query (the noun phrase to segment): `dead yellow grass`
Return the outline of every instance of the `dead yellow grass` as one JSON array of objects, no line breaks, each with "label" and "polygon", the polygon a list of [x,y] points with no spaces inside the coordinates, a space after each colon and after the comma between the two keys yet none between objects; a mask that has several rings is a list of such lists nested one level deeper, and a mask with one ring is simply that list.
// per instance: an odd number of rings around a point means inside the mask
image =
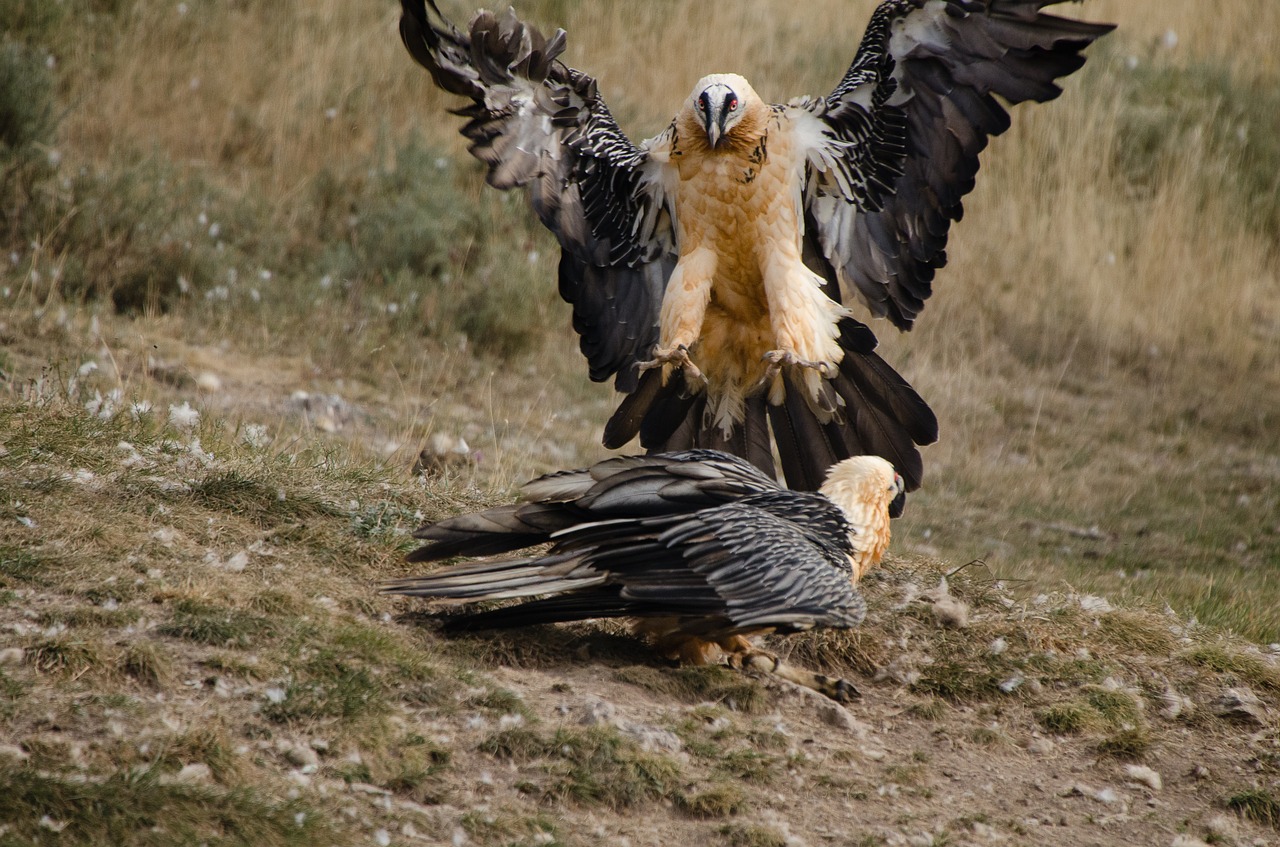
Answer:
[{"label": "dead yellow grass", "polygon": [[[1253,603],[1279,546],[1274,478],[1280,363],[1280,270],[1273,234],[1240,209],[1277,188],[1265,180],[1231,190],[1246,148],[1213,146],[1215,131],[1269,144],[1271,127],[1246,123],[1218,93],[1280,88],[1280,6],[1175,0],[1155,6],[1122,0],[1092,0],[1062,13],[1120,23],[1055,103],[1016,109],[1012,131],[993,142],[931,299],[914,332],[900,335],[878,323],[886,355],[939,410],[943,439],[926,453],[928,479],[895,540],[958,562],[981,556],[1004,574],[1044,586],[1060,581],[1163,598],[1263,638],[1280,634],[1276,603]],[[273,227],[287,241],[313,211],[303,202],[318,171],[360,171],[412,133],[466,163],[457,120],[443,113],[457,102],[437,91],[398,43],[396,4],[371,0],[186,5],[142,0],[92,22],[93,35],[66,40],[57,55],[71,107],[62,126],[63,153],[71,161],[106,163],[147,151],[271,206]],[[421,337],[427,306],[400,323],[325,307],[298,319],[310,296],[279,305],[201,311],[114,325],[127,389],[146,392],[148,345],[173,338],[176,359],[225,359],[246,372],[229,393],[252,394],[254,357],[273,364],[256,383],[282,395],[298,386],[335,390],[381,412],[354,445],[405,467],[431,432],[461,432],[487,456],[478,483],[503,489],[541,471],[597,458],[598,429],[613,398],[605,386],[587,386],[566,311],[548,305],[544,343],[499,366],[451,338]],[[659,131],[694,80],[710,70],[740,70],[771,100],[826,91],[846,67],[873,2],[746,0],[735,4],[729,27],[723,7],[694,0],[644,5],[532,0],[517,11],[569,33],[568,61],[593,73],[623,125],[637,139]],[[88,317],[48,311],[10,323],[24,357],[98,355],[100,346],[85,335]],[[553,302],[554,247],[545,233],[510,232],[516,211],[485,218],[514,262],[529,254],[538,296]],[[1179,83],[1206,77],[1223,86],[1200,98],[1134,101],[1151,81],[1134,70]],[[1134,133],[1135,115],[1170,142],[1141,180],[1125,168],[1145,142]],[[239,414],[296,434],[277,406]],[[505,211],[471,164],[465,191]],[[460,22],[473,11],[468,0],[447,0],[445,10]],[[1043,527],[1064,524],[1101,533],[1092,541]]]}]

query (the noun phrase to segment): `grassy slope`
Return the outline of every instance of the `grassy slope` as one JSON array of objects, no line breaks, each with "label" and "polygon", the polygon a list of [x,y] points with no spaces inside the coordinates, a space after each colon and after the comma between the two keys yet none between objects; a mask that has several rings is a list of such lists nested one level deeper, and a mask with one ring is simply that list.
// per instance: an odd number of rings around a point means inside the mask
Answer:
[{"label": "grassy slope", "polygon": [[[1229,687],[1252,689],[1273,709],[1280,704],[1280,669],[1274,656],[1161,613],[1108,608],[1092,599],[1058,595],[1020,604],[1002,586],[971,570],[954,575],[950,589],[969,609],[964,629],[951,629],[920,595],[939,581],[937,562],[900,557],[868,583],[872,623],[852,635],[821,634],[780,644],[797,661],[853,677],[866,693],[850,717],[818,698],[717,670],[671,670],[614,629],[590,626],[447,642],[436,637],[416,605],[377,597],[375,580],[398,573],[409,530],[424,518],[477,505],[453,486],[405,478],[335,452],[286,452],[248,445],[213,420],[189,429],[167,423],[168,409],[102,418],[54,394],[1,405],[0,626],[7,648],[0,656],[0,810],[0,844],[266,844],[439,843],[459,832],[477,844],[586,844],[628,836],[635,843],[769,844],[836,833],[869,845],[926,833],[935,845],[996,833],[1038,841],[1041,825],[1061,826],[1094,844],[1139,843],[1187,832],[1242,839],[1263,833],[1275,780],[1274,730],[1244,732],[1212,704]],[[1139,762],[1164,776],[1161,790],[1141,787],[1124,769]]]},{"label": "grassy slope", "polygon": [[[565,310],[554,294],[554,249],[518,201],[483,188],[434,92],[397,43],[392,3],[346,2],[217,5],[0,0],[8,101],[37,106],[45,83],[55,108],[21,112],[32,137],[0,150],[6,262],[0,262],[0,370],[6,375],[3,488],[4,619],[25,650],[21,665],[4,668],[13,742],[31,757],[4,772],[26,810],[17,839],[101,840],[104,831],[40,829],[36,810],[72,817],[93,792],[65,793],[80,773],[122,779],[166,808],[167,826],[237,843],[286,843],[377,831],[376,793],[338,809],[319,792],[368,778],[410,802],[431,801],[446,756],[405,726],[444,720],[454,774],[547,772],[529,797],[572,795],[572,757],[513,764],[476,749],[514,707],[496,688],[549,697],[545,673],[589,681],[594,671],[551,642],[549,665],[503,676],[508,644],[489,657],[501,685],[415,627],[386,627],[369,585],[393,566],[415,510],[443,513],[497,497],[530,474],[593,460],[611,392],[586,384]],[[1278,11],[1164,3],[1159,17],[1120,1],[1090,3],[1087,14],[1123,23],[1057,103],[1016,113],[1013,131],[993,144],[934,298],[914,333],[883,338],[887,354],[939,410],[944,438],[927,452],[928,480],[897,527],[895,546],[943,569],[964,564],[975,597],[995,577],[1026,598],[1069,585],[1198,618],[1262,643],[1280,640],[1274,567],[1279,563],[1280,296],[1275,245],[1280,144],[1268,128],[1276,112]],[[524,7],[571,30],[571,61],[596,71],[617,112],[638,137],[662,125],[678,92],[709,68],[741,69],[770,97],[824,89],[853,39],[830,39],[830,19],[856,30],[870,5],[820,0],[799,20],[783,2],[752,0],[739,17],[771,25],[716,39],[713,9],[689,0],[671,9],[544,1]],[[983,670],[985,645],[998,634],[1031,650],[1112,652],[1132,642],[1099,634],[1097,624],[1028,608],[1035,630],[1005,618],[960,636],[927,628],[919,656],[956,652],[977,671],[904,687],[888,679],[871,693],[909,701],[968,740],[1009,706],[990,686],[1023,666]],[[1271,665],[1146,635],[1140,657],[1062,680],[1099,685],[1113,672],[1158,711],[1162,678],[1200,699],[1241,680],[1266,693]],[[1241,749],[1203,704],[1196,721],[1159,726],[1149,756],[1168,756],[1183,731],[1213,755],[1255,755],[1259,771],[1220,770],[1197,808],[1214,808],[1253,785],[1274,791],[1271,752]],[[492,822],[451,813],[485,794],[471,785],[434,816],[394,822],[462,826],[482,843],[519,842],[549,824],[516,788]],[[1079,766],[1122,726],[1049,684],[1050,700],[1018,700],[1017,742],[1047,728],[1037,715],[1065,699],[1085,735],[1068,744]],[[883,586],[881,623],[848,660],[861,671],[897,658],[877,641],[930,620],[920,605],[891,609],[899,581],[933,582],[908,570]],[[482,461],[424,489],[404,473],[432,434],[465,437]],[[677,790],[658,767],[649,798],[730,805],[709,762],[694,755]],[[162,425],[171,402],[203,408],[210,463]],[[334,744],[306,791],[281,747],[318,734]],[[84,406],[115,391],[157,409],[141,422],[92,419]],[[657,694],[636,719],[678,728],[668,694]],[[313,685],[348,691],[351,713],[325,714]],[[625,84],[661,44],[670,56],[640,90]],[[541,701],[536,731],[544,741],[569,722]],[[124,832],[136,829],[141,799],[105,816]],[[191,760],[211,765],[213,781],[170,781]],[[935,715],[930,692],[980,704]],[[262,710],[270,687],[305,711]],[[252,423],[274,439],[263,450],[240,443]],[[294,392],[343,398],[332,415]],[[436,680],[448,681],[441,702],[414,700]],[[763,843],[730,819],[728,843]],[[632,682],[607,682],[608,693],[632,700]],[[246,550],[243,573],[216,568]],[[875,794],[878,784],[845,785],[846,795]],[[956,834],[969,824],[929,817]]]}]

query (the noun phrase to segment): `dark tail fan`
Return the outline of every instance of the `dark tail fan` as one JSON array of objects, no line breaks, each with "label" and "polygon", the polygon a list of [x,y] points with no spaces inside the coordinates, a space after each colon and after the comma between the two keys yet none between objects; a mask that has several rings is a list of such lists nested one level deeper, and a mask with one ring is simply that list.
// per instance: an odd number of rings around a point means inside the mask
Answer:
[{"label": "dark tail fan", "polygon": [[574,524],[580,517],[580,511],[566,503],[523,503],[491,508],[480,512],[461,515],[415,530],[414,537],[426,540],[427,544],[408,554],[407,561],[412,563],[434,561],[460,555],[483,556],[506,553],[548,541],[551,534]]},{"label": "dark tail fan", "polygon": [[818,490],[832,464],[855,455],[876,454],[892,462],[910,491],[920,487],[924,469],[918,447],[935,442],[939,434],[936,415],[909,383],[875,352],[876,340],[872,330],[850,317],[840,321],[840,342],[845,354],[838,371],[827,380],[842,405],[833,416],[815,408],[789,375],[784,377],[786,394],[783,406],[769,406],[763,393],[747,398],[744,422],[727,437],[706,419],[706,395],[688,393],[682,379],[671,379],[663,386],[659,370],[644,372],[635,391],[624,399],[605,428],[604,446],[617,450],[638,434],[642,446],[651,453],[702,447],[723,450],[745,458],[770,475],[776,473],[770,438],[771,428],[787,485],[796,490]]},{"label": "dark tail fan", "polygon": [[524,602],[516,605],[480,612],[454,615],[443,619],[442,631],[448,634],[490,629],[518,628],[532,625],[606,618],[628,617],[635,613],[634,605],[620,597],[616,588],[601,588]]}]

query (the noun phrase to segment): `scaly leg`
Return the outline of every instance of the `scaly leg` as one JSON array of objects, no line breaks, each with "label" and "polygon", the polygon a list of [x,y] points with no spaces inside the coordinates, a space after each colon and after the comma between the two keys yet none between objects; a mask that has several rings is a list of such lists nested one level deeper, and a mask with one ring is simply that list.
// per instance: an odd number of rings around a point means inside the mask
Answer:
[{"label": "scaly leg", "polygon": [[753,648],[745,651],[730,653],[728,660],[730,666],[746,672],[769,674],[822,694],[840,703],[846,703],[861,697],[860,691],[846,680],[832,677],[784,664],[778,657],[766,651]]},{"label": "scaly leg", "polygon": [[689,352],[699,340],[711,295],[717,260],[716,254],[708,248],[695,248],[678,260],[664,291],[659,318],[659,341],[652,354],[653,358],[641,364],[641,370],[662,367],[664,384],[674,370],[681,369],[692,382],[706,381],[701,372],[691,361]]}]

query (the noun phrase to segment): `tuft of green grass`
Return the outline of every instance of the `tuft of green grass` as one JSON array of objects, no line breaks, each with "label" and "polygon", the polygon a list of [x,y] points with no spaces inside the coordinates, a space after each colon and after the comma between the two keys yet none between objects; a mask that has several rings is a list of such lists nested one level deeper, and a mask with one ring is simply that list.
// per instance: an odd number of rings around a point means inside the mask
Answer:
[{"label": "tuft of green grass", "polygon": [[253,646],[259,638],[269,637],[277,633],[277,625],[267,618],[234,609],[210,604],[190,599],[183,599],[174,604],[174,614],[170,621],[156,628],[160,634],[210,646],[247,648]]},{"label": "tuft of green grass", "polygon": [[1058,735],[1075,735],[1080,734],[1098,725],[1100,718],[1096,710],[1086,704],[1075,702],[1067,702],[1048,706],[1036,713],[1037,720],[1045,730]]},{"label": "tuft of green grass", "polygon": [[116,662],[117,668],[126,675],[151,688],[160,689],[172,678],[171,662],[167,653],[154,644],[147,642],[133,642],[125,647]]},{"label": "tuft of green grass", "polygon": [[137,608],[126,608],[106,609],[94,606],[81,606],[73,608],[49,610],[43,613],[38,618],[42,625],[48,626],[60,624],[70,628],[79,628],[83,627],[103,629],[123,628],[138,621],[142,614]]},{"label": "tuft of green grass", "polygon": [[263,716],[275,722],[289,723],[312,719],[335,718],[345,721],[383,714],[390,708],[386,683],[372,674],[369,670],[327,650],[323,650],[305,664],[294,681],[286,686],[284,699],[279,702],[267,704],[262,711]]},{"label": "tuft of green grass", "polygon": [[681,793],[676,796],[676,806],[684,813],[697,818],[726,818],[742,812],[747,806],[747,799],[741,789],[730,783],[719,783],[699,792],[689,793]]},{"label": "tuft of green grass", "polygon": [[0,718],[9,719],[16,713],[20,700],[28,692],[28,687],[13,679],[4,671],[0,669]]},{"label": "tuft of green grass", "polygon": [[731,779],[759,784],[770,784],[781,769],[781,758],[750,748],[740,748],[720,753],[714,764],[715,770]]},{"label": "tuft of green grass", "polygon": [[104,660],[101,652],[96,645],[86,641],[60,635],[39,641],[27,650],[26,660],[39,671],[75,675],[81,675],[89,669],[102,666]]},{"label": "tuft of green grass", "polygon": [[1227,798],[1226,807],[1259,825],[1280,829],[1280,803],[1270,791],[1256,787],[1242,791]]},{"label": "tuft of green grass", "polygon": [[549,737],[523,727],[500,731],[486,738],[479,747],[482,752],[520,762],[542,761],[542,768],[550,780],[538,788],[544,799],[567,799],[583,805],[608,807],[616,810],[632,807],[644,802],[673,796],[681,771],[672,759],[643,752],[634,743],[611,728],[594,727],[583,730],[561,728]]},{"label": "tuft of green grass", "polygon": [[1154,743],[1154,739],[1150,730],[1144,723],[1124,727],[1108,735],[1097,744],[1097,750],[1101,754],[1124,760],[1140,760],[1149,752]]},{"label": "tuft of green grass", "polygon": [[0,763],[0,820],[6,821],[8,843],[49,843],[50,823],[59,828],[57,843],[106,844],[148,847],[161,844],[202,843],[242,847],[285,847],[350,843],[348,835],[329,822],[324,814],[300,802],[278,802],[260,799],[259,793],[240,788],[228,790],[167,782],[155,767],[78,780],[29,767]]},{"label": "tuft of green grass", "polygon": [[549,847],[563,847],[567,843],[559,837],[555,820],[550,817],[538,814],[531,817],[526,814],[502,810],[492,811],[471,811],[464,814],[461,820],[462,829],[480,844],[521,845],[545,845]]},{"label": "tuft of green grass", "polygon": [[47,565],[40,557],[28,550],[6,546],[0,546],[0,585],[11,586],[47,584],[48,578]]},{"label": "tuft of green grass", "polygon": [[786,847],[789,842],[782,833],[771,827],[746,824],[729,824],[721,827],[718,831],[730,847]]},{"label": "tuft of green grass", "polygon": [[1183,654],[1184,659],[1194,665],[1232,676],[1240,681],[1255,687],[1272,691],[1280,691],[1280,668],[1265,661],[1261,656],[1227,648],[1220,644],[1203,644],[1195,647]]},{"label": "tuft of green grass", "polygon": [[154,765],[167,772],[176,772],[186,765],[199,762],[208,765],[214,779],[225,786],[236,780],[241,774],[241,760],[234,750],[234,743],[225,729],[216,724],[210,724],[170,737],[161,743],[161,751]]},{"label": "tuft of green grass", "polygon": [[233,470],[229,470],[211,476],[193,485],[189,496],[196,503],[206,508],[245,516],[264,529],[270,529],[293,523],[303,522],[316,516],[337,514],[309,492],[283,492],[280,486]]}]

